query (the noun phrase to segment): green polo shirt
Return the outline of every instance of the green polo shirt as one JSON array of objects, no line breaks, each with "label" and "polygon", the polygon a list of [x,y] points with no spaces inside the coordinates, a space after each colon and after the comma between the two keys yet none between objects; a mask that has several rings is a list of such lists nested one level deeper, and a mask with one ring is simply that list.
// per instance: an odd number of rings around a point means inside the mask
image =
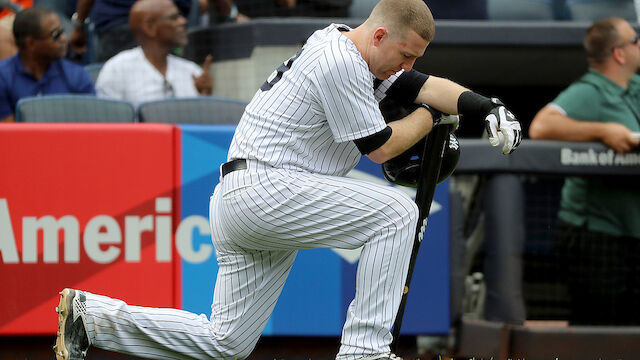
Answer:
[{"label": "green polo shirt", "polygon": [[[589,230],[598,231],[617,236],[632,236],[640,239],[640,188],[637,180],[623,177],[596,177],[582,178],[570,177],[565,180],[558,217],[562,220],[577,226],[586,225]],[[599,72],[592,69],[561,93],[552,103],[565,111],[570,118],[583,121],[614,122],[622,124],[636,132],[640,131],[640,76],[635,75],[631,78],[628,89],[624,89]]]}]

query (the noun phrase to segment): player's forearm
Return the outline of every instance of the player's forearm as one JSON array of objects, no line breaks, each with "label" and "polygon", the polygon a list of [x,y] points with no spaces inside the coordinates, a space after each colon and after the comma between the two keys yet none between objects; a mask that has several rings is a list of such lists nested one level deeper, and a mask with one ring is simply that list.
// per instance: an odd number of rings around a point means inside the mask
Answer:
[{"label": "player's forearm", "polygon": [[420,107],[406,117],[399,120],[388,123],[392,130],[391,137],[380,147],[367,155],[371,160],[377,163],[382,163],[401,154],[427,135],[432,130],[432,118],[430,113],[427,109]]},{"label": "player's forearm", "polygon": [[529,135],[532,139],[543,139],[573,141],[601,141],[605,132],[604,123],[598,122],[589,122],[576,120],[564,115],[552,106],[544,106],[534,118],[530,126]]},{"label": "player's forearm", "polygon": [[423,85],[419,92],[415,102],[420,103],[427,104],[442,112],[450,114],[459,114],[458,107],[458,99],[462,93],[470,90],[450,80],[434,76],[430,76]]}]

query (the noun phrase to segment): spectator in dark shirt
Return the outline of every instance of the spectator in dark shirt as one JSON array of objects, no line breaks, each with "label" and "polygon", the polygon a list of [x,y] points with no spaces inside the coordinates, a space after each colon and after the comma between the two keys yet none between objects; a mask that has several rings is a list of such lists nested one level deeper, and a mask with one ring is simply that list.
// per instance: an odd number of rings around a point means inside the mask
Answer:
[{"label": "spectator in dark shirt", "polygon": [[95,94],[94,86],[89,75],[84,68],[67,60],[63,59],[67,50],[67,40],[57,15],[50,11],[37,8],[29,8],[17,14],[13,26],[13,32],[18,49],[18,53],[14,56],[0,61],[0,121],[13,122],[16,104],[20,98],[32,96],[69,93]]}]

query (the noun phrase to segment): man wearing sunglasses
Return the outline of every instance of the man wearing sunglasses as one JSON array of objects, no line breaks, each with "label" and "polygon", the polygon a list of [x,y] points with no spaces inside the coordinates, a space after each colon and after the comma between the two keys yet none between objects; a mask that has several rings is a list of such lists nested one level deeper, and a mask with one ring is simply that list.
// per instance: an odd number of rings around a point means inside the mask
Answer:
[{"label": "man wearing sunglasses", "polygon": [[[640,294],[640,220],[640,193],[637,187],[637,178],[608,177],[604,178],[582,178],[568,177],[565,181],[562,191],[556,240],[567,256],[563,263],[567,265],[568,284],[572,299],[570,320],[572,324],[613,325],[640,325],[640,311],[636,302]],[[629,23],[621,18],[608,18],[596,22],[588,29],[583,43],[590,68],[588,72],[565,90],[539,112],[532,121],[529,132],[531,138],[577,141],[602,141],[618,153],[624,153],[639,147],[639,138],[633,134],[640,132],[640,77],[636,74],[640,67],[640,41],[638,35]]]},{"label": "man wearing sunglasses", "polygon": [[13,32],[19,52],[13,57],[0,61],[0,121],[9,122],[14,121],[15,106],[18,100],[24,97],[69,93],[82,94],[95,94],[94,86],[90,76],[83,67],[63,59],[67,51],[67,39],[57,15],[50,11],[37,8],[29,8],[18,13],[15,18],[13,26]]}]

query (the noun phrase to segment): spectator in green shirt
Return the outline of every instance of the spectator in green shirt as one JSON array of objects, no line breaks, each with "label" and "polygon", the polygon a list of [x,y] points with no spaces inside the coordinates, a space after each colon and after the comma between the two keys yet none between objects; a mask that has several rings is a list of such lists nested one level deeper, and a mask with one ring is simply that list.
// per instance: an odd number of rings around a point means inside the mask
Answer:
[{"label": "spectator in green shirt", "polygon": [[[566,252],[567,282],[572,299],[570,323],[600,325],[640,325],[640,307],[636,304],[640,294],[640,191],[637,179],[607,176],[584,178],[569,177],[565,181],[562,191],[556,239]],[[590,70],[562,92],[549,104],[540,110],[531,123],[529,134],[532,139],[550,139],[570,141],[601,141],[620,154],[638,148],[638,139],[632,134],[640,131],[640,77],[636,73],[640,68],[640,43],[638,35],[629,23],[621,18],[607,18],[596,22],[587,30],[584,43]]]}]

